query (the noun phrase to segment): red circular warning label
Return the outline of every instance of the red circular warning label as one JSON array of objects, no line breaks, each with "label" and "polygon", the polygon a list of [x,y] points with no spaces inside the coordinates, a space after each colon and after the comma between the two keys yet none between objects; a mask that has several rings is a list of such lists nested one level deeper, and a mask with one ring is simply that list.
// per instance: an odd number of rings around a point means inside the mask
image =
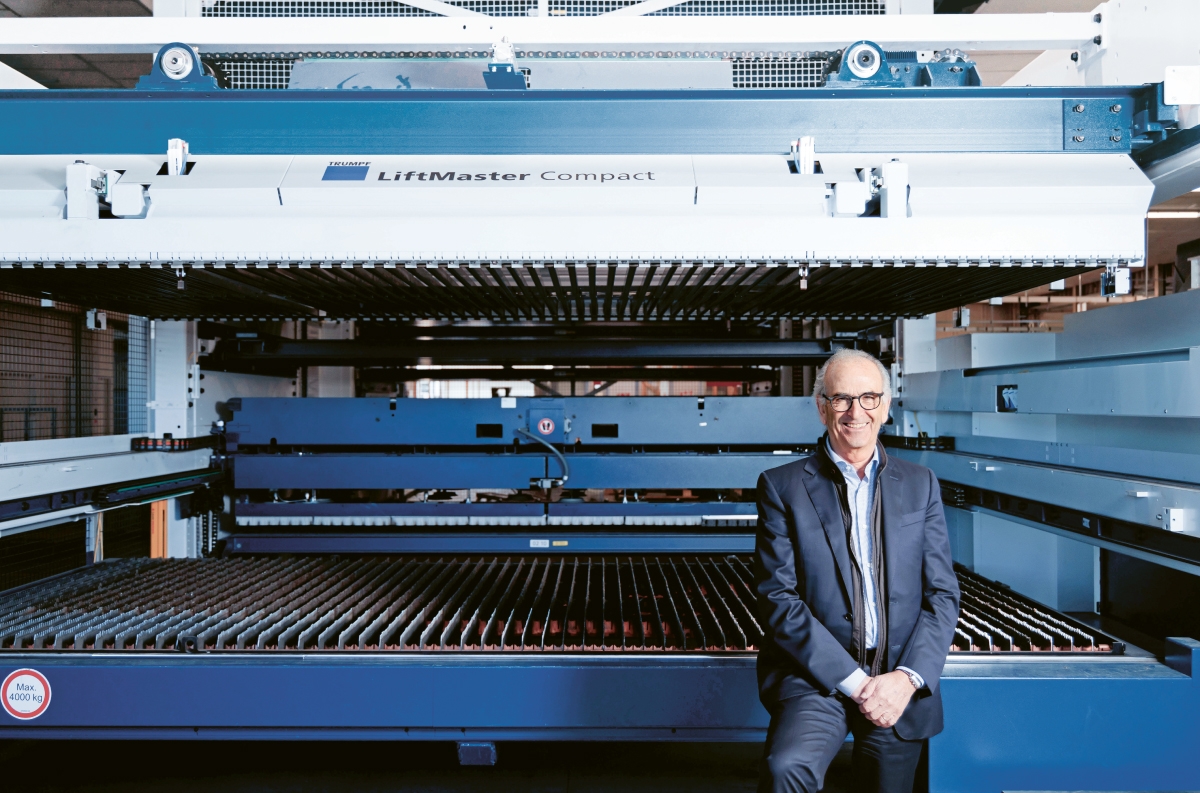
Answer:
[{"label": "red circular warning label", "polygon": [[26,668],[14,671],[5,678],[0,690],[2,692],[4,709],[13,717],[22,720],[28,720],[36,718],[44,713],[48,707],[51,697],[51,689],[48,680],[38,671]]},{"label": "red circular warning label", "polygon": [[555,424],[553,420],[549,418],[543,418],[537,423],[537,428],[540,434],[547,435],[551,434],[555,428]]}]

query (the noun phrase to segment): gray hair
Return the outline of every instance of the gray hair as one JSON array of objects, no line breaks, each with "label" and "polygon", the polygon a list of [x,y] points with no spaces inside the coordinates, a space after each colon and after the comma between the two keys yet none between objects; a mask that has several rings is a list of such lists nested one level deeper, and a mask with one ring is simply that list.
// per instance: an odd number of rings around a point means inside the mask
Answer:
[{"label": "gray hair", "polygon": [[816,400],[825,395],[825,380],[828,369],[836,363],[855,361],[868,361],[876,366],[882,379],[884,400],[890,400],[892,394],[890,374],[886,368],[877,358],[863,351],[850,348],[843,348],[836,351],[818,370],[814,384],[813,395]]}]

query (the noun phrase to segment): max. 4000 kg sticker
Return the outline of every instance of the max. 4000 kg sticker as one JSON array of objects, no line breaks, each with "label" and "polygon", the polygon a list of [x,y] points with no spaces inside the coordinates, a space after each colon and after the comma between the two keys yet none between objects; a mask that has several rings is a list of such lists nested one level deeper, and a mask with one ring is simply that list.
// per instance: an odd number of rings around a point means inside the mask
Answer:
[{"label": "max. 4000 kg sticker", "polygon": [[33,669],[18,669],[7,676],[0,688],[4,710],[11,716],[21,720],[28,720],[36,718],[45,712],[51,700],[51,687],[45,676]]}]

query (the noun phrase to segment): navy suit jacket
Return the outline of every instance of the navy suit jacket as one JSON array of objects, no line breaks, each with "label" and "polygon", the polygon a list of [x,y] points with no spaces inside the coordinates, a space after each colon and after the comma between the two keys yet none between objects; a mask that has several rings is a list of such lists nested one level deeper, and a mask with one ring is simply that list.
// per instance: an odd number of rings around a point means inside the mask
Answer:
[{"label": "navy suit jacket", "polygon": [[[761,702],[771,711],[779,700],[815,691],[828,695],[859,666],[850,652],[852,631],[851,558],[836,486],[815,455],[763,473],[758,481],[758,525],[755,572],[759,614],[765,636],[757,661]],[[894,729],[903,739],[924,739],[941,731],[943,722],[939,681],[958,617],[959,590],[952,562],[938,481],[930,469],[889,456],[876,485],[881,504],[883,549],[887,580],[887,643],[882,670],[905,666],[919,673],[927,686],[916,693]]]}]

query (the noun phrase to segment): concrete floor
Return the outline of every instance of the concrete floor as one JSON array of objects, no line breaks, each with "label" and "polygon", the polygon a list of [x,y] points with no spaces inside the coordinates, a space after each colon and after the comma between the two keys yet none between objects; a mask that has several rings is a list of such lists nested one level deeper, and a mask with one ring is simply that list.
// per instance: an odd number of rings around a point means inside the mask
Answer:
[{"label": "concrete floor", "polygon": [[[509,743],[499,744],[496,767],[459,767],[454,744],[296,742],[292,743],[0,741],[0,765],[4,789],[19,791],[90,791],[109,793],[141,791],[248,793],[382,793],[401,790],[416,793],[469,793],[499,791],[518,793],[650,793],[754,793],[760,744]],[[843,791],[848,756],[843,752],[830,772],[825,793]]]}]

